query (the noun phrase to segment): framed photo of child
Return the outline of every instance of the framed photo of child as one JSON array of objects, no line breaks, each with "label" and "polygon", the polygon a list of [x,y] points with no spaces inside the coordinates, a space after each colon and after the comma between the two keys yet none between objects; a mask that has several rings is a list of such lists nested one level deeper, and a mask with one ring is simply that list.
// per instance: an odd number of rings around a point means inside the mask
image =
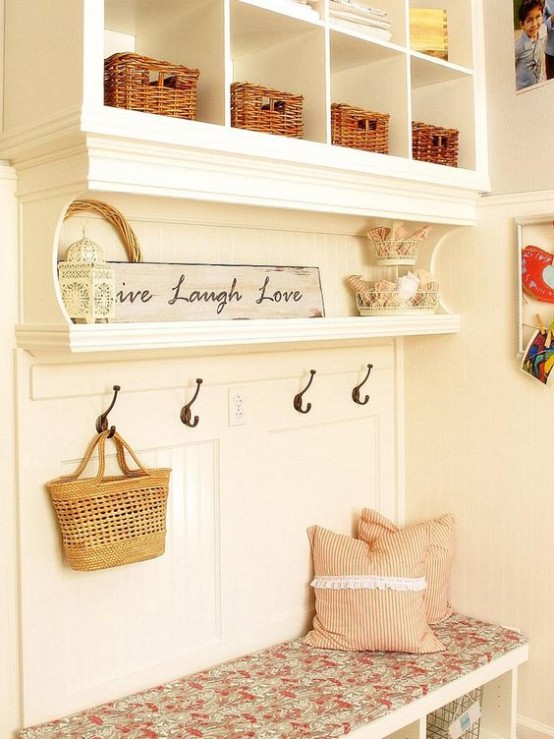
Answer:
[{"label": "framed photo of child", "polygon": [[554,0],[513,0],[514,18],[514,41],[516,90],[519,92],[554,79]]}]

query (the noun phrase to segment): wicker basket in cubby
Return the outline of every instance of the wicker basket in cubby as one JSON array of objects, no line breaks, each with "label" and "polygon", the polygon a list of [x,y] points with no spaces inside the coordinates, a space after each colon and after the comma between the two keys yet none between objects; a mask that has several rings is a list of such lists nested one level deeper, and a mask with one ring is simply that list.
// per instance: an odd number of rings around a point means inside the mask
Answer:
[{"label": "wicker basket in cubby", "polygon": [[197,88],[199,70],[131,53],[116,53],[107,58],[104,63],[104,97],[105,105],[191,120],[196,118]]},{"label": "wicker basket in cubby", "polygon": [[280,91],[249,83],[236,82],[231,85],[231,126],[238,128],[290,137],[303,138],[303,96]]},{"label": "wicker basket in cubby", "polygon": [[450,166],[458,167],[459,132],[457,129],[439,127],[420,122],[412,122],[412,153],[414,159]]},{"label": "wicker basket in cubby", "polygon": [[346,104],[332,103],[331,110],[332,144],[339,145],[374,152],[388,154],[389,150],[389,125],[390,115],[366,110]]}]

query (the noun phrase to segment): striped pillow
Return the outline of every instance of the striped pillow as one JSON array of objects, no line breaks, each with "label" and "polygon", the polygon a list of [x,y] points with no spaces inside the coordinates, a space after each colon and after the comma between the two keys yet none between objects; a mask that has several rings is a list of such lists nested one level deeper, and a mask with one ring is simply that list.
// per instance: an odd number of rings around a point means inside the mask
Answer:
[{"label": "striped pillow", "polygon": [[[454,552],[454,519],[451,514],[447,514],[419,525],[427,526],[429,531],[430,543],[425,562],[426,566],[425,573],[428,585],[425,595],[425,601],[427,620],[429,624],[436,624],[450,617],[453,611],[449,601],[450,578]],[[358,528],[358,537],[372,546],[382,535],[399,532],[399,527],[376,511],[366,508],[362,510]]]},{"label": "striped pillow", "polygon": [[425,555],[429,542],[428,527],[423,526],[379,537],[374,546],[369,546],[366,542],[316,526],[308,530],[311,545],[315,575],[312,585],[315,591],[315,615],[312,630],[305,639],[310,646],[323,648],[349,650],[395,651],[422,653],[441,651],[444,647],[433,634],[426,621],[423,596],[425,589]]}]

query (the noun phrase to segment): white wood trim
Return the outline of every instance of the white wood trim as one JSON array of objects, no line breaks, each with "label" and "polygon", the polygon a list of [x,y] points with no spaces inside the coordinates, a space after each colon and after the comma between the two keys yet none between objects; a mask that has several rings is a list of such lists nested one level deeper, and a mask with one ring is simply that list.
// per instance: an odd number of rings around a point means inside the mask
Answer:
[{"label": "white wood trim", "polygon": [[[515,192],[496,195],[490,195],[480,198],[478,205],[479,210],[485,208],[514,207],[514,217],[522,213],[522,207],[527,211],[530,205],[534,214],[538,212],[543,214],[552,211],[552,205],[554,197],[554,189],[528,192]],[[543,216],[535,216],[538,218],[543,218]]]},{"label": "white wood trim", "polygon": [[554,737],[554,726],[552,726],[538,722],[530,718],[518,715],[517,717],[518,731],[518,739],[543,739],[546,737]]},{"label": "white wood trim", "polygon": [[0,240],[4,247],[0,280],[0,291],[3,297],[3,307],[0,317],[0,360],[2,368],[2,380],[0,387],[0,486],[0,593],[0,700],[0,735],[7,738],[20,722],[20,710],[18,613],[19,609],[18,598],[17,501],[15,429],[16,425],[15,396],[14,341],[13,326],[17,318],[18,303],[17,226],[16,176],[11,168],[2,164],[0,168],[0,197],[2,217],[0,221]]},{"label": "white wood trim", "polygon": [[395,373],[394,377],[395,385],[394,395],[396,408],[395,418],[396,462],[395,500],[396,508],[394,520],[401,526],[405,524],[406,492],[406,448],[405,425],[406,414],[405,383],[405,353],[404,341],[403,337],[399,337],[394,343],[395,361],[394,365]]},{"label": "white wood trim", "polygon": [[[476,205],[480,192],[488,188],[488,180],[474,171],[318,143],[261,134],[193,121],[184,121],[112,108],[104,108],[98,113],[69,111],[17,135],[4,137],[0,155],[10,157],[21,171],[21,195],[27,194],[27,187],[37,187],[36,168],[49,172],[40,183],[47,187],[60,187],[60,164],[73,159],[70,170],[73,182],[82,181],[82,188],[208,200],[314,211],[431,220],[437,223],[473,225],[476,218]],[[30,164],[33,170],[28,184],[24,173]]]},{"label": "white wood trim", "polygon": [[240,321],[206,321],[159,323],[111,324],[84,325],[80,324],[61,326],[17,325],[16,332],[18,346],[31,352],[103,352],[127,350],[147,350],[244,346],[245,350],[260,345],[352,341],[389,337],[455,333],[459,331],[461,320],[460,315],[436,314],[432,315],[414,315],[313,319],[276,319]]}]

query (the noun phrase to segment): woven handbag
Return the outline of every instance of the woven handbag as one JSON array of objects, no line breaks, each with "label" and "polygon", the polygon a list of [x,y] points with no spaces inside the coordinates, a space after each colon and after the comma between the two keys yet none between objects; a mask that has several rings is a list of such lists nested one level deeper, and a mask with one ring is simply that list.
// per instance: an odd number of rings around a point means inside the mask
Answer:
[{"label": "woven handbag", "polygon": [[[62,536],[63,547],[68,564],[75,570],[92,570],[103,569],[159,557],[165,550],[166,518],[169,478],[171,470],[167,468],[147,468],[142,465],[131,448],[118,433],[112,437],[116,446],[118,463],[123,475],[105,477],[105,446],[111,432],[108,428],[93,439],[80,465],[72,475],[59,477],[46,483],[56,513]],[[95,477],[80,478],[96,448],[98,448],[98,469]],[[138,466],[136,470],[128,466],[126,452]]]}]

